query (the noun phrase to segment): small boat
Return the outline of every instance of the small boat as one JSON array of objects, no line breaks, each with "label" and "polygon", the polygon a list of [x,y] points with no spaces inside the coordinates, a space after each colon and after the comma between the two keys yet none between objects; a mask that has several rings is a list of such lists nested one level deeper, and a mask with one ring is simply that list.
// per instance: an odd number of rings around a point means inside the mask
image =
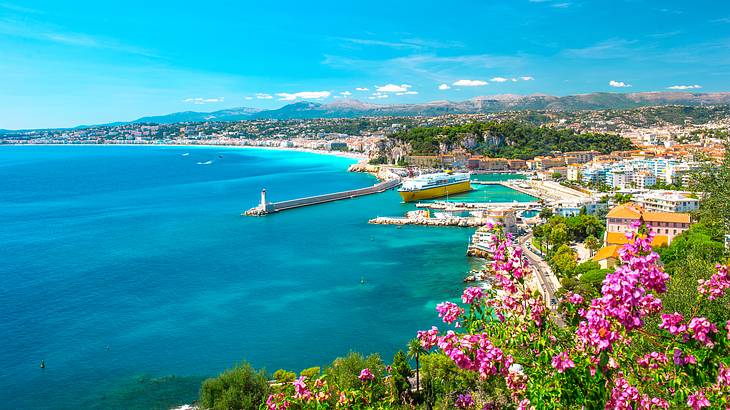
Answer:
[{"label": "small boat", "polygon": [[218,158],[223,158],[223,156],[222,155],[218,155]]},{"label": "small boat", "polygon": [[40,368],[43,369],[45,368],[45,361],[43,360],[41,360],[40,364]]},{"label": "small boat", "polygon": [[213,163],[213,161],[209,160],[208,161],[202,162],[197,162],[198,165],[209,165]]},{"label": "small boat", "polygon": [[191,155],[188,153],[183,153],[181,156],[185,157]]},{"label": "small boat", "polygon": [[361,277],[360,282],[361,285],[364,285],[365,284],[365,280],[364,277]]}]

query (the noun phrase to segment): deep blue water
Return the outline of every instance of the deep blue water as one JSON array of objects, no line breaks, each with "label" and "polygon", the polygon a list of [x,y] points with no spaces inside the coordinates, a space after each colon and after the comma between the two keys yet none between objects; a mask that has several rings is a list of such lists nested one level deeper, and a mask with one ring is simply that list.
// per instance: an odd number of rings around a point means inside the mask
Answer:
[{"label": "deep blue water", "polygon": [[[294,370],[327,363],[351,350],[380,353],[387,360],[420,330],[438,322],[433,306],[440,300],[457,297],[470,262],[464,255],[471,229],[367,225],[367,220],[377,215],[400,215],[410,208],[393,192],[293,210],[261,218],[241,217],[240,212],[258,203],[260,189],[265,186],[272,201],[366,186],[375,182],[371,176],[344,172],[352,160],[315,154],[222,148],[62,146],[0,147],[0,352],[0,408],[166,408],[194,400],[202,377],[214,375],[244,359],[271,372],[281,367]],[[494,201],[512,201],[516,193],[497,190],[489,194]]]}]

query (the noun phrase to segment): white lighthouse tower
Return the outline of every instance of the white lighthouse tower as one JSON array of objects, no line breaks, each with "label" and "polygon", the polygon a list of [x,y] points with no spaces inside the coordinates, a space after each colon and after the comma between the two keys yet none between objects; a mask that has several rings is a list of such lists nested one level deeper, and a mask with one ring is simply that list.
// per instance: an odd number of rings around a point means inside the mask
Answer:
[{"label": "white lighthouse tower", "polygon": [[261,210],[265,213],[269,213],[269,205],[266,198],[266,190],[264,187],[261,192],[261,201],[259,206]]}]

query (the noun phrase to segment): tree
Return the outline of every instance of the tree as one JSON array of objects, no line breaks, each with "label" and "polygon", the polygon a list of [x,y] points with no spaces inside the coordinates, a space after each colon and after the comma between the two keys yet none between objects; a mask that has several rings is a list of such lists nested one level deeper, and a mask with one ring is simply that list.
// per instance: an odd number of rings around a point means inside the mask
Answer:
[{"label": "tree", "polygon": [[698,192],[702,192],[701,197],[700,208],[696,213],[698,218],[710,229],[717,231],[721,234],[726,234],[730,233],[730,141],[725,144],[725,153],[722,164],[718,166],[716,163],[708,162],[695,174],[696,186]]},{"label": "tree", "polygon": [[398,398],[403,398],[405,393],[409,392],[411,387],[409,379],[412,372],[406,358],[406,354],[400,349],[394,356],[391,368],[392,382]]},{"label": "tree", "polygon": [[586,247],[590,250],[590,255],[592,258],[595,252],[596,251],[601,248],[601,244],[597,238],[591,235],[585,239],[584,243]]},{"label": "tree", "polygon": [[232,369],[226,371],[217,377],[208,379],[204,381],[201,388],[200,399],[201,408],[216,410],[233,410],[256,409],[263,402],[269,393],[268,377],[264,371],[257,371],[245,362]]},{"label": "tree", "polygon": [[564,244],[560,246],[551,259],[552,264],[557,274],[564,277],[572,276],[577,266],[577,255],[575,251],[567,245]]},{"label": "tree", "polygon": [[415,371],[416,373],[416,391],[420,391],[420,368],[419,364],[420,355],[426,352],[418,339],[412,339],[408,344],[408,357],[414,359],[415,359],[416,367]]},{"label": "tree", "polygon": [[552,209],[547,207],[545,208],[544,208],[540,211],[539,216],[541,219],[546,220],[550,219],[554,214]]},{"label": "tree", "polygon": [[553,227],[550,234],[550,241],[554,247],[552,248],[559,247],[563,244],[567,243],[568,239],[568,232],[567,227],[564,223],[560,223]]}]

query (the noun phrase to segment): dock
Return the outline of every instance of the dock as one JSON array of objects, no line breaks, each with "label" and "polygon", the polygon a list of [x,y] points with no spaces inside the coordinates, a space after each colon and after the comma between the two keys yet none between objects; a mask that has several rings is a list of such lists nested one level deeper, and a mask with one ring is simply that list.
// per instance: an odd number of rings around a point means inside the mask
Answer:
[{"label": "dock", "polygon": [[369,187],[350,190],[327,194],[307,197],[277,202],[268,202],[266,198],[266,191],[264,188],[261,193],[261,201],[259,205],[244,212],[242,215],[251,216],[263,216],[269,214],[302,207],[352,198],[383,192],[396,187],[400,185],[400,180],[396,179],[388,179]]},{"label": "dock", "polygon": [[367,221],[371,224],[386,225],[413,225],[432,226],[443,227],[447,226],[462,227],[477,227],[485,225],[488,221],[488,219],[472,217],[459,217],[437,218],[407,217],[378,217]]}]

